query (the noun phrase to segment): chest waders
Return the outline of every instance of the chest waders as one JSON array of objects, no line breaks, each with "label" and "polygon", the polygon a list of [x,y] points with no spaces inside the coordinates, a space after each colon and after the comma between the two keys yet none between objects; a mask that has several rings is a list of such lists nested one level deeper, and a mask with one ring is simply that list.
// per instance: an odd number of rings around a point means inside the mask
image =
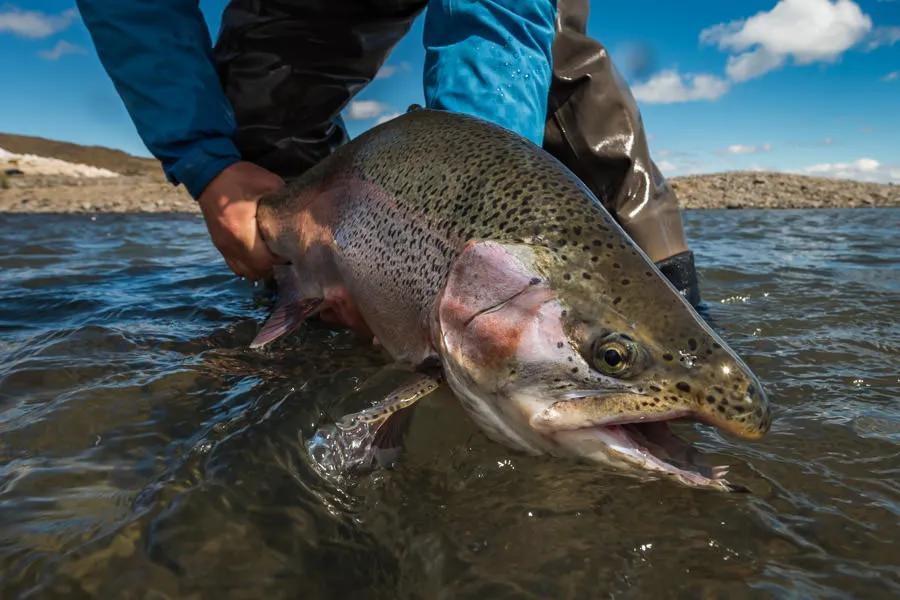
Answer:
[{"label": "chest waders", "polygon": [[[244,158],[288,178],[299,175],[349,139],[339,111],[375,76],[393,47],[408,31],[414,19],[428,4],[427,0],[232,0],[223,14],[222,26],[215,50],[217,68],[226,93],[234,109],[238,126],[237,143]],[[700,299],[692,253],[687,248],[677,197],[650,157],[645,131],[637,104],[602,44],[586,35],[589,0],[557,0],[556,33],[552,47],[553,64],[543,147],[577,174],[677,288],[696,306]]]}]

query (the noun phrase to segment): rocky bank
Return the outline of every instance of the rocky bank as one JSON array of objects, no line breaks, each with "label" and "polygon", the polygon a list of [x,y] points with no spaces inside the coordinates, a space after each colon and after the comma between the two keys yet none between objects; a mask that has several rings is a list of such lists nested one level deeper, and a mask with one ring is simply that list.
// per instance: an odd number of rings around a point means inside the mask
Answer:
[{"label": "rocky bank", "polygon": [[[171,186],[164,178],[157,161],[106,148],[81,145],[35,137],[0,133],[0,212],[39,213],[128,212],[198,212],[196,204],[183,189]],[[900,207],[900,185],[868,183],[771,172],[728,172],[672,178],[671,183],[686,209],[749,208],[783,209],[790,208]]]},{"label": "rocky bank", "polygon": [[[866,183],[769,172],[730,172],[674,178],[670,181],[685,209],[719,209],[766,208],[770,209],[815,208],[900,207],[900,185]],[[198,212],[196,204],[183,189],[173,187],[159,175],[141,175],[95,178],[54,175],[26,175],[0,176],[0,212],[37,213],[131,212]]]}]

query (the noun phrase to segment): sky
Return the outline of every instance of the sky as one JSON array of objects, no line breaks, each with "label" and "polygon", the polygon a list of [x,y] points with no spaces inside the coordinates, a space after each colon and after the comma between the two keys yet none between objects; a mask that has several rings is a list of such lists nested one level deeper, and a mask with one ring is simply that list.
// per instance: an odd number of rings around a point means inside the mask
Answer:
[{"label": "sky", "polygon": [[[774,170],[900,183],[900,0],[704,0],[612,2],[593,0],[588,33],[603,42],[628,81],[641,108],[654,158],[667,175],[753,169]],[[138,155],[149,155],[101,66],[72,0],[0,0],[0,131],[119,148]],[[394,50],[380,74],[344,111],[349,131],[354,136],[411,105],[422,102],[422,19]],[[199,1],[211,31],[216,33],[225,0]]]}]

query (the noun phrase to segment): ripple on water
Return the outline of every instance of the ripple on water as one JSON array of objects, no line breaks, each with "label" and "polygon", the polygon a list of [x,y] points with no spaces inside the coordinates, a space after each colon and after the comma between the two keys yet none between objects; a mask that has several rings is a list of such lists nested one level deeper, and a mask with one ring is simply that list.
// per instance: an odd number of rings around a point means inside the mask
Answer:
[{"label": "ripple on water", "polygon": [[[685,216],[712,319],[766,384],[776,410],[771,434],[758,443],[743,443],[701,426],[679,426],[685,436],[731,470],[752,493],[727,495],[683,488],[664,481],[638,481],[590,465],[518,454],[485,439],[448,393],[439,393],[417,407],[398,469],[326,482],[311,468],[304,444],[318,426],[372,401],[377,386],[360,387],[384,366],[385,356],[348,334],[313,324],[264,352],[246,350],[268,301],[228,275],[194,216],[5,217],[0,223],[0,538],[0,596],[210,595],[331,598],[352,594],[379,597],[671,597],[897,597],[900,593],[900,561],[895,550],[900,512],[900,303],[896,231],[900,230],[900,209],[840,211],[692,211]],[[394,373],[380,372],[379,385],[390,387]]]}]

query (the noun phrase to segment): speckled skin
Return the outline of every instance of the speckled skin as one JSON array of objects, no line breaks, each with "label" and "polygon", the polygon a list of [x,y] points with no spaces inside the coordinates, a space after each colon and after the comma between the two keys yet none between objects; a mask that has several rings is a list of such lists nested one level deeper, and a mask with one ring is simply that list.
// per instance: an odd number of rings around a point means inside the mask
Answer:
[{"label": "speckled skin", "polygon": [[[258,217],[263,236],[273,251],[291,260],[309,297],[324,297],[328,306],[325,317],[373,334],[395,359],[414,365],[437,356],[455,392],[490,435],[533,452],[562,452],[550,431],[615,423],[688,417],[711,423],[744,438],[760,437],[771,423],[767,402],[754,375],[669,284],[580,181],[552,156],[513,133],[470,117],[418,109],[375,128],[339,150],[285,190],[262,199]],[[591,343],[609,332],[629,337],[640,348],[640,359],[626,376],[607,376],[592,366]],[[483,292],[467,313],[467,293],[477,294]],[[520,325],[525,334],[509,336]]]}]

